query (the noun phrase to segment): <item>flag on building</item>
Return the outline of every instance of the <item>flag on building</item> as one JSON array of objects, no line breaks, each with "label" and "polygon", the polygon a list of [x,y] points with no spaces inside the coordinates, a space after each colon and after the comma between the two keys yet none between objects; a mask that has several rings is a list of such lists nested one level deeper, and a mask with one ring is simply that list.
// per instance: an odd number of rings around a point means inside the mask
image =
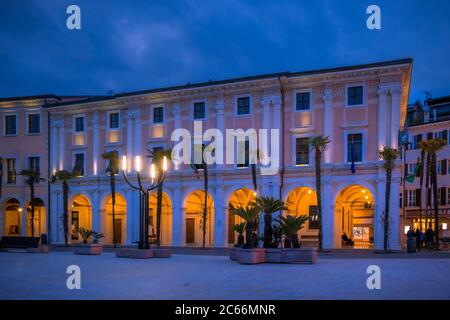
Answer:
[{"label": "flag on building", "polygon": [[419,168],[419,164],[416,164],[413,171],[410,174],[406,176],[405,180],[410,183],[413,183],[415,178],[418,174]]}]

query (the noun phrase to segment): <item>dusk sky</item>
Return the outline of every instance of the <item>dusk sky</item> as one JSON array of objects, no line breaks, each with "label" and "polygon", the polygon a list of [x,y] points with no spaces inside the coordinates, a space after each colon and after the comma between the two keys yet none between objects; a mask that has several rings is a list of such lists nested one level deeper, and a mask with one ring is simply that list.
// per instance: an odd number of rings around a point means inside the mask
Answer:
[{"label": "dusk sky", "polygon": [[[429,90],[434,97],[450,94],[450,70],[449,66],[450,48],[450,0],[416,1],[346,1],[338,0],[291,1],[197,0],[183,1],[167,0],[163,1],[37,0],[2,0],[0,4],[0,97],[42,94],[78,95],[87,94],[104,95],[110,90],[117,93],[213,80],[285,71],[302,71],[367,63],[411,57],[414,61],[411,94],[411,101],[424,97],[424,91]],[[366,26],[366,7],[375,3],[381,7],[382,30],[368,30]],[[81,30],[68,30],[66,26],[66,9],[71,3],[81,7]]]}]

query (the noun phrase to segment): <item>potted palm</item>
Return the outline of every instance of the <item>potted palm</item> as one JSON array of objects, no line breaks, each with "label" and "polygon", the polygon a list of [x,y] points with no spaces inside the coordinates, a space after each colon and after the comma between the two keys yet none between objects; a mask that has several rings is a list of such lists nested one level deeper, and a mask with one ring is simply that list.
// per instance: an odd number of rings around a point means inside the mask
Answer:
[{"label": "potted palm", "polygon": [[[104,235],[91,230],[86,229],[81,227],[76,230],[80,234],[83,243],[75,246],[74,249],[74,254],[83,255],[101,255],[103,246],[97,241],[105,236]],[[92,238],[92,243],[89,243],[90,238]]]},{"label": "potted palm", "polygon": [[282,226],[285,237],[289,239],[290,247],[285,247],[282,251],[282,255],[281,259],[282,263],[300,263],[311,264],[316,263],[317,257],[317,252],[315,248],[301,248],[301,243],[298,236],[298,231],[302,229],[305,223],[308,219],[307,215],[295,216],[289,215],[285,217],[282,216],[278,221]]},{"label": "potted palm", "polygon": [[237,256],[236,252],[237,248],[243,247],[242,246],[244,242],[244,234],[246,222],[241,222],[241,223],[234,225],[233,224],[233,229],[238,235],[237,241],[233,248],[230,251],[230,260],[236,261],[237,260]]},{"label": "potted palm", "polygon": [[242,248],[237,248],[237,261],[242,264],[257,264],[265,262],[265,250],[262,248],[257,248],[258,236],[257,238],[256,230],[259,222],[259,218],[260,210],[258,206],[252,205],[235,207],[231,205],[229,210],[234,214],[235,214],[242,218],[245,222],[245,242]]}]

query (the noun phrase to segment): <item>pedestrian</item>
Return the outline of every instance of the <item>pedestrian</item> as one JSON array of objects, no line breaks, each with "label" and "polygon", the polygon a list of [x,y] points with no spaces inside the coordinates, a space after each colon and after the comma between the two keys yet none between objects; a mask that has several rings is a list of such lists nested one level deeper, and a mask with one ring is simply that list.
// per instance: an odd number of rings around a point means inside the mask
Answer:
[{"label": "pedestrian", "polygon": [[406,235],[408,240],[410,240],[414,239],[415,235],[414,231],[411,226],[410,228],[409,226],[409,229]]},{"label": "pedestrian", "polygon": [[433,249],[434,237],[434,232],[430,226],[425,233],[425,238],[427,243],[428,249],[431,251]]},{"label": "pedestrian", "polygon": [[422,232],[418,227],[415,232],[416,246],[416,250],[420,252],[422,244],[423,238],[423,234]]}]

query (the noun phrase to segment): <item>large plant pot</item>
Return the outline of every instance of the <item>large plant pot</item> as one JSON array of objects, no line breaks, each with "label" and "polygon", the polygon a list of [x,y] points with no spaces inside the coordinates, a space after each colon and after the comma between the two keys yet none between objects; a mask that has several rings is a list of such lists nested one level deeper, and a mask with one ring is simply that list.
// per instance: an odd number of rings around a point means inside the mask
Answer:
[{"label": "large plant pot", "polygon": [[301,264],[313,264],[317,262],[317,252],[315,248],[286,248],[282,250],[282,263]]},{"label": "large plant pot", "polygon": [[280,248],[266,248],[265,251],[265,262],[270,263],[281,263],[282,261],[282,249]]},{"label": "large plant pot", "polygon": [[151,249],[153,250],[154,258],[167,258],[171,257],[172,251],[171,249],[155,248],[157,249]]},{"label": "large plant pot", "polygon": [[140,249],[131,248],[127,249],[121,249],[116,251],[116,257],[122,258],[141,259],[146,259],[153,258],[154,256],[154,250],[152,249]]},{"label": "large plant pot", "polygon": [[79,244],[74,247],[74,254],[81,255],[98,255],[102,254],[102,252],[103,246],[100,244]]},{"label": "large plant pot", "polygon": [[265,249],[261,248],[257,248],[249,249],[248,249],[241,248],[237,249],[237,261],[241,264],[258,264],[265,263]]}]

